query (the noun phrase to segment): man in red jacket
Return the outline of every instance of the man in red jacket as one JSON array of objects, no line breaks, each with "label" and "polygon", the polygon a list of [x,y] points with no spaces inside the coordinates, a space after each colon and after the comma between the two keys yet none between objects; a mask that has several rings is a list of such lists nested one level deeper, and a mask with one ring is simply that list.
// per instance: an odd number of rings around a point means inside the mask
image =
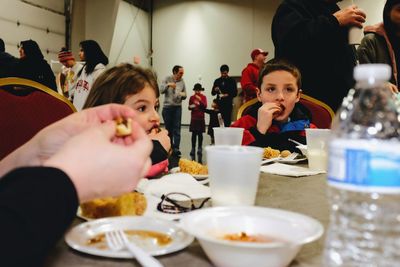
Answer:
[{"label": "man in red jacket", "polygon": [[257,87],[259,71],[264,65],[265,60],[268,53],[259,48],[252,50],[251,54],[252,62],[247,65],[242,71],[241,84],[242,89],[243,93],[243,102],[246,102],[252,99],[257,97]]}]

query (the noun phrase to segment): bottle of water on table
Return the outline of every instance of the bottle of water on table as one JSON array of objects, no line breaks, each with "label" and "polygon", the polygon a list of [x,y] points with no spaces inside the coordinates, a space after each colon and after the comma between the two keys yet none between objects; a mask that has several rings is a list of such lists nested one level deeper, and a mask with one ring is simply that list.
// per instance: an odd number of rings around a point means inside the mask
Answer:
[{"label": "bottle of water on table", "polygon": [[400,109],[396,98],[386,84],[391,75],[391,70],[388,65],[380,64],[366,64],[357,66],[354,71],[354,77],[356,81],[355,89],[351,89],[348,95],[343,101],[342,106],[337,113],[332,128],[333,137],[329,147],[328,184],[328,194],[330,202],[330,225],[327,231],[323,262],[323,266],[362,266],[391,267],[400,266],[400,130]]}]

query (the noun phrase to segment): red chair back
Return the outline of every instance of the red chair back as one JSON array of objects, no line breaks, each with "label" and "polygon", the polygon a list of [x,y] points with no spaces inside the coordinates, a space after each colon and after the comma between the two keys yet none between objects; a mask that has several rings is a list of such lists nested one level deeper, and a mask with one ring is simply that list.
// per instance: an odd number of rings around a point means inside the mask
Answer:
[{"label": "red chair back", "polygon": [[0,136],[0,159],[1,159],[29,140],[39,131],[48,125],[77,111],[69,100],[41,84],[29,80],[18,78],[4,78],[0,80],[0,123],[1,127]]},{"label": "red chair back", "polygon": [[332,121],[334,116],[334,113],[332,109],[326,104],[314,98],[304,94],[302,94],[299,102],[309,110],[312,116],[312,118],[311,122],[319,128],[323,129],[327,129],[331,128]]}]

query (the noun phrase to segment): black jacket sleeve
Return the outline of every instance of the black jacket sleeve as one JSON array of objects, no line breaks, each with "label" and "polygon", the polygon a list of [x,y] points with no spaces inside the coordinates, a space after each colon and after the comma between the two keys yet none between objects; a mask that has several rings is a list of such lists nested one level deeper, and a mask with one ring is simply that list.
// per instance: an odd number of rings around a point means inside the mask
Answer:
[{"label": "black jacket sleeve", "polygon": [[0,265],[6,267],[27,267],[31,266],[34,267],[41,266],[46,255],[49,251],[61,237],[72,221],[76,213],[78,202],[77,192],[72,182],[66,174],[59,169],[42,167],[18,168],[4,176],[0,181]]},{"label": "black jacket sleeve", "polygon": [[167,152],[158,140],[152,140],[153,145],[153,149],[151,153],[150,157],[152,161],[152,164],[155,164],[165,160],[168,159],[168,150]]}]

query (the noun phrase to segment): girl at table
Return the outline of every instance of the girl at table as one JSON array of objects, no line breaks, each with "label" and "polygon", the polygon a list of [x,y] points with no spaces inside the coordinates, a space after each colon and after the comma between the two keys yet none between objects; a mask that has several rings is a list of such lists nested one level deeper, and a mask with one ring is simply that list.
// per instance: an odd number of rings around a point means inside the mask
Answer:
[{"label": "girl at table", "polygon": [[283,60],[274,60],[267,63],[259,75],[257,97],[259,101],[251,107],[248,113],[232,124],[232,127],[240,127],[245,129],[242,144],[263,147],[271,147],[275,149],[281,150],[297,151],[296,145],[287,139],[292,139],[304,144],[306,143],[305,132],[305,128],[316,128],[310,121],[310,113],[305,107],[298,103],[300,99],[301,91],[301,75],[298,69],[293,65]]},{"label": "girl at table", "polygon": [[126,105],[137,111],[136,121],[143,127],[153,142],[153,150],[151,154],[152,166],[146,177],[151,178],[159,175],[168,171],[168,152],[172,146],[166,130],[160,128],[160,118],[158,113],[159,101],[159,91],[157,82],[154,74],[151,70],[125,63],[114,67],[106,71],[97,78],[90,92],[83,109],[110,103],[117,103]]}]

